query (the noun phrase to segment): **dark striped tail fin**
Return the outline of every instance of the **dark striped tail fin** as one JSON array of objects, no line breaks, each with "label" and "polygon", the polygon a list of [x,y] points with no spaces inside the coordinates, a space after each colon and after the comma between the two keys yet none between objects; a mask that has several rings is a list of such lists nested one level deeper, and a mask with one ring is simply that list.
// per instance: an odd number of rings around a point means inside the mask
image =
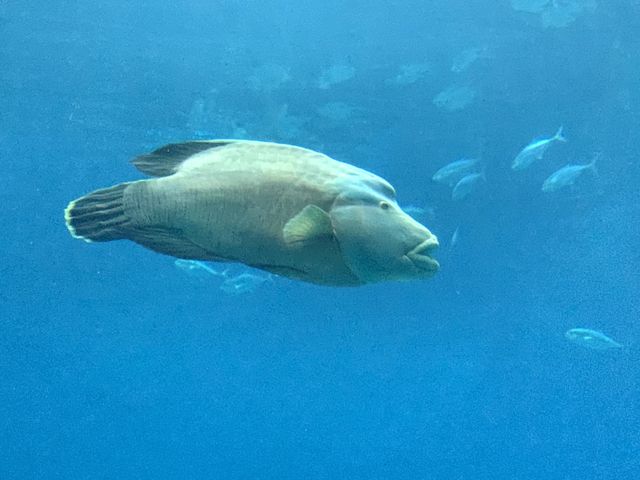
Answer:
[{"label": "dark striped tail fin", "polygon": [[124,183],[96,191],[70,202],[65,211],[65,219],[67,227],[72,236],[91,242],[103,242],[125,238],[124,232],[130,219],[125,215],[123,200],[124,191],[130,183]]}]

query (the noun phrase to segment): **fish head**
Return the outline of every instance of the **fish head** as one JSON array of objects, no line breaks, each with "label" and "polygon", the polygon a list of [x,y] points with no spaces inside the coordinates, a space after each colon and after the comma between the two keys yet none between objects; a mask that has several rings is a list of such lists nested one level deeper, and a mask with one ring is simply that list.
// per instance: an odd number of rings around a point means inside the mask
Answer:
[{"label": "fish head", "polygon": [[436,172],[432,177],[432,180],[438,183],[446,184],[450,183],[450,181],[448,177],[451,175],[451,172],[446,170],[442,168]]},{"label": "fish head", "polygon": [[541,189],[543,192],[552,192],[558,189],[558,185],[554,178],[550,177],[544,181],[544,182]]},{"label": "fish head", "polygon": [[580,329],[571,329],[565,332],[565,338],[571,341],[578,341],[582,340],[584,336]]},{"label": "fish head", "polygon": [[335,235],[346,264],[362,282],[371,283],[389,280],[408,280],[433,276],[438,270],[440,264],[430,255],[438,246],[438,240],[428,229],[401,209],[395,199],[395,192],[387,182],[381,179],[375,179],[368,181],[350,182],[336,198],[329,212]]}]

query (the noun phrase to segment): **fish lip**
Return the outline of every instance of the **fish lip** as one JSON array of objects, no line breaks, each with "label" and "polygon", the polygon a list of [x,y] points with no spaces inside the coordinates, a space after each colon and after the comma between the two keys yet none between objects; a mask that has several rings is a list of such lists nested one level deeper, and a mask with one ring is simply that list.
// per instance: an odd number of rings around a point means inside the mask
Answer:
[{"label": "fish lip", "polygon": [[425,240],[404,255],[413,263],[413,265],[417,268],[426,272],[434,273],[438,270],[440,266],[437,260],[432,257],[431,253],[439,247],[439,243],[435,237],[430,237]]}]

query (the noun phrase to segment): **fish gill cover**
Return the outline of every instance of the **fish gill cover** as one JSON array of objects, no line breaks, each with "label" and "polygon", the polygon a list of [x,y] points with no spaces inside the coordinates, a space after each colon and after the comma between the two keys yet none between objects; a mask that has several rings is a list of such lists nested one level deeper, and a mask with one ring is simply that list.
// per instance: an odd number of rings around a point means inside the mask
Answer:
[{"label": "fish gill cover", "polygon": [[[2,234],[0,370],[0,478],[297,479],[301,478],[606,479],[639,478],[640,378],[638,346],[640,207],[638,200],[640,130],[640,5],[632,0],[481,1],[293,2],[287,1],[61,2],[0,2],[0,152],[5,168],[0,180]],[[440,271],[432,279],[341,289],[303,284],[237,264],[176,260],[122,241],[88,246],[68,236],[62,212],[69,201],[98,187],[141,178],[128,160],[173,142],[229,138],[280,142],[306,147],[380,175],[396,187],[398,204],[438,236]],[[533,138],[551,138],[561,124],[566,142],[554,141],[522,169],[512,169],[513,162]],[[441,183],[431,179],[439,169],[460,159],[478,160]],[[586,166],[597,157],[597,168],[562,177],[543,192],[544,182],[567,166]],[[468,175],[463,194],[452,200],[454,187]]]}]

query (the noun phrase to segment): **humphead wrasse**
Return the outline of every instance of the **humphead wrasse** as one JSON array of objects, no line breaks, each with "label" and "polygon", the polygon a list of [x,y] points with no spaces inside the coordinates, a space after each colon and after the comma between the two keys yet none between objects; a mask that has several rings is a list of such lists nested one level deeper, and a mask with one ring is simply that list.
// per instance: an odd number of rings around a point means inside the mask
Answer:
[{"label": "humphead wrasse", "polygon": [[154,251],[184,259],[208,261],[238,262],[276,274],[312,283],[339,286],[352,286],[391,280],[407,280],[432,276],[440,266],[431,254],[438,245],[436,236],[400,208],[396,201],[394,188],[385,180],[369,172],[314,151],[290,145],[242,140],[211,140],[170,144],[134,159],[133,164],[141,171],[156,178],[123,183],[93,192],[70,203],[65,212],[66,225],[73,236],[91,242],[129,239]]}]

